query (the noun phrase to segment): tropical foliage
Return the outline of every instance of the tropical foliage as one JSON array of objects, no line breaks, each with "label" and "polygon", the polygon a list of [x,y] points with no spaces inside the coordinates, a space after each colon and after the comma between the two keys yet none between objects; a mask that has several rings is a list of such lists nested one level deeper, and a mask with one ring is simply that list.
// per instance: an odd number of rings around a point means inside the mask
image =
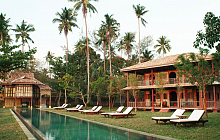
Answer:
[{"label": "tropical foliage", "polygon": [[63,30],[66,38],[67,47],[66,54],[66,73],[68,69],[67,70],[68,64],[68,40],[67,36],[69,31],[72,31],[72,27],[78,27],[78,26],[75,22],[77,21],[76,17],[77,15],[74,11],[73,13],[73,9],[69,8],[68,10],[65,6],[64,10],[62,7],[62,13],[57,12],[56,15],[56,16],[60,17],[58,18],[54,18],[52,22],[55,23],[57,22],[60,23],[58,28],[60,32],[60,34]]},{"label": "tropical foliage", "polygon": [[165,53],[166,55],[167,51],[170,52],[171,48],[170,43],[169,45],[170,40],[166,39],[166,36],[162,36],[157,40],[158,44],[154,46],[155,49],[158,48],[156,52],[159,54],[162,52],[163,54],[163,58]]},{"label": "tropical foliage", "polygon": [[[34,42],[30,36],[29,34],[30,32],[34,32],[35,30],[34,26],[32,24],[28,24],[28,26],[26,21],[25,23],[24,19],[19,27],[18,23],[16,26],[16,29],[12,29],[13,31],[17,33],[16,35],[15,33],[16,38],[16,42],[18,42],[18,41],[21,37],[22,45],[22,52],[24,52],[24,47],[26,42],[28,45],[28,41],[31,41],[33,44]],[[30,47],[29,45],[29,49],[30,51]]]},{"label": "tropical foliage", "polygon": [[139,37],[139,64],[140,62],[140,57],[141,53],[140,46],[140,20],[141,18],[141,22],[143,26],[146,26],[147,22],[142,16],[149,11],[147,10],[145,10],[145,6],[140,6],[140,4],[138,4],[135,8],[135,5],[133,5],[133,8],[138,19],[138,23]]}]

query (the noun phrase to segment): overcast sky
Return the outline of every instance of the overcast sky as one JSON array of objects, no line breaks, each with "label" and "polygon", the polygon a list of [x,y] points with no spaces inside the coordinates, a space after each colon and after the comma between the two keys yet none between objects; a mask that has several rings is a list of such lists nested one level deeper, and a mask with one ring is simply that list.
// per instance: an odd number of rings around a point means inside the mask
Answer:
[{"label": "overcast sky", "polygon": [[[170,39],[170,44],[172,48],[171,52],[166,55],[178,54],[188,52],[199,52],[193,48],[193,43],[196,38],[197,31],[204,29],[203,20],[204,17],[207,12],[213,12],[216,16],[220,16],[220,0],[99,0],[99,2],[92,2],[98,11],[98,13],[93,14],[88,14],[87,19],[88,29],[90,32],[99,28],[103,19],[104,21],[104,15],[108,13],[109,15],[114,14],[113,18],[115,18],[120,24],[120,32],[122,36],[127,32],[136,32],[136,43],[138,43],[138,21],[133,9],[132,5],[142,4],[149,12],[142,17],[149,23],[145,27],[141,25],[141,38],[150,35],[153,37],[154,45],[157,44],[156,40],[163,35]],[[51,19],[56,18],[55,12],[61,12],[61,8],[67,7],[68,8],[72,8],[75,2],[68,2],[68,0],[0,0],[0,10],[4,15],[6,12],[6,18],[11,18],[10,23],[14,29],[16,24],[21,24],[22,20],[26,20],[28,24],[33,24],[36,30],[36,31],[30,34],[35,43],[34,44],[30,43],[30,47],[37,47],[37,52],[35,56],[37,58],[43,60],[48,51],[52,51],[57,56],[63,56],[65,51],[60,47],[66,45],[66,43],[64,34],[59,34],[58,27],[58,23],[53,24]],[[73,32],[69,32],[68,36],[69,44],[69,50],[73,53],[75,43],[80,39],[82,35],[85,35],[85,26],[82,11],[78,11],[77,23],[80,29],[74,28]],[[15,36],[13,31],[9,32],[15,41]],[[151,46],[150,50],[154,50]],[[27,44],[25,49],[28,49]]]}]

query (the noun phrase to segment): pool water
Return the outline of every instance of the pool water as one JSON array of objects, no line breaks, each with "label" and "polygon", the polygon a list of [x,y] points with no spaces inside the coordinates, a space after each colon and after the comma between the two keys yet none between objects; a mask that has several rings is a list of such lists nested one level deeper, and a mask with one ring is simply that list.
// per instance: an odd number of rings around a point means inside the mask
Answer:
[{"label": "pool water", "polygon": [[47,139],[54,140],[129,140],[140,140],[153,139],[155,140],[159,138],[157,138],[144,135],[119,129],[118,129],[104,125],[101,125],[97,123],[88,122],[83,120],[73,118],[66,116],[56,114],[36,109],[17,109],[16,111],[45,135]]}]

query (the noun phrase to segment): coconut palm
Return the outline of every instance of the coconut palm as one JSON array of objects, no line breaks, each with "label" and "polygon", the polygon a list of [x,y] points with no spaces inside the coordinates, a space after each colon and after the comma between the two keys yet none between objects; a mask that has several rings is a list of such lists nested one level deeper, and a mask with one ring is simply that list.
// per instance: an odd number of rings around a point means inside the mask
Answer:
[{"label": "coconut palm", "polygon": [[18,33],[14,35],[16,36],[16,42],[18,42],[18,41],[21,37],[22,43],[22,52],[24,52],[24,48],[26,42],[27,44],[29,40],[30,41],[33,43],[35,42],[31,39],[29,34],[27,33],[34,32],[35,30],[35,29],[33,25],[32,24],[28,24],[27,26],[27,22],[26,22],[23,20],[20,26],[17,24],[16,25],[16,29],[11,29],[16,32]]},{"label": "coconut palm", "polygon": [[105,57],[106,47],[107,41],[106,34],[106,30],[101,26],[99,30],[98,29],[98,34],[97,34],[99,38],[95,44],[98,45],[104,44],[103,45],[103,49],[102,47],[104,58],[104,74],[105,72]]},{"label": "coconut palm", "polygon": [[[74,50],[81,52],[85,51],[83,52],[87,53],[87,39],[85,37],[81,37],[83,38],[81,39],[77,42],[75,46],[77,48]],[[88,38],[88,44],[90,44],[90,40]]]},{"label": "coconut palm", "polygon": [[130,32],[126,32],[124,38],[125,48],[127,51],[128,59],[126,60],[129,60],[129,53],[132,51],[133,45],[132,43],[135,42],[135,34]]},{"label": "coconut palm", "polygon": [[77,17],[77,13],[72,11],[74,10],[71,8],[67,9],[65,6],[64,10],[62,7],[62,11],[61,13],[57,12],[56,15],[56,16],[60,17],[59,18],[55,18],[51,21],[54,23],[58,22],[59,23],[60,23],[58,27],[58,28],[60,32],[60,35],[63,30],[66,38],[67,47],[66,54],[66,71],[67,73],[67,69],[68,63],[67,64],[68,58],[68,40],[67,36],[69,31],[72,31],[72,27],[78,27],[76,23],[74,22],[77,22],[76,15]]},{"label": "coconut palm", "polygon": [[144,62],[152,60],[154,58],[154,54],[153,56],[152,51],[149,51],[148,49],[144,49],[146,50],[142,52],[143,56],[141,61]]},{"label": "coconut palm", "polygon": [[8,19],[6,19],[6,14],[1,13],[0,18],[0,37],[1,43],[0,44],[5,45],[5,43],[9,43],[11,40],[10,35],[8,33],[10,29],[8,28],[12,26],[8,24],[10,22],[10,18]]},{"label": "coconut palm", "polygon": [[123,38],[121,39],[120,40],[117,44],[118,51],[121,51],[121,58],[122,56],[122,52],[125,47],[125,44]]},{"label": "coconut palm", "polygon": [[102,26],[105,30],[106,32],[106,36],[108,41],[109,49],[109,53],[110,69],[110,76],[112,76],[111,63],[111,41],[115,40],[115,38],[117,38],[119,34],[119,32],[118,34],[120,24],[116,22],[118,21],[112,18],[113,15],[110,15],[110,16],[107,14],[103,16],[105,16],[105,21],[102,21]]},{"label": "coconut palm", "polygon": [[50,51],[49,50],[46,57],[45,57],[47,62],[48,62],[48,67],[50,75],[50,79],[51,78],[51,74],[50,63],[49,62],[52,61],[53,57],[54,59],[54,53],[53,53]]},{"label": "coconut palm", "polygon": [[[89,52],[88,41],[87,28],[87,24],[86,17],[88,10],[94,12],[92,13],[98,12],[94,6],[90,3],[88,2],[92,0],[67,0],[70,1],[77,2],[74,6],[75,10],[77,11],[82,7],[83,16],[85,20],[86,32],[87,48],[87,54],[86,52],[87,58],[87,66],[88,82],[88,87],[87,92],[89,93]],[[95,0],[93,1],[97,1],[99,0]],[[89,94],[88,96],[89,99]]]},{"label": "coconut palm", "polygon": [[133,7],[135,11],[135,13],[138,18],[138,23],[139,37],[139,64],[140,62],[140,20],[141,18],[141,22],[143,26],[147,26],[144,24],[147,23],[145,19],[140,16],[143,16],[146,12],[147,14],[148,10],[145,10],[145,6],[140,6],[140,4],[138,4],[135,8],[135,5],[133,5]]},{"label": "coconut palm", "polygon": [[171,48],[171,46],[169,44],[170,40],[165,38],[167,37],[165,36],[163,36],[161,37],[156,41],[160,44],[158,44],[154,46],[155,49],[158,48],[156,52],[159,54],[160,54],[162,50],[163,53],[163,58],[165,53],[166,55],[167,51],[170,52]]}]

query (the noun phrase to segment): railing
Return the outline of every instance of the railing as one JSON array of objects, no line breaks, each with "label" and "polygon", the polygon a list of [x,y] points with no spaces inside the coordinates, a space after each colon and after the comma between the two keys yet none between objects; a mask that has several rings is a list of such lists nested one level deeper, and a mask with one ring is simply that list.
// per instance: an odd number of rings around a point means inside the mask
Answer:
[{"label": "railing", "polygon": [[190,108],[199,107],[200,103],[199,101],[181,101],[181,107],[186,107]]},{"label": "railing", "polygon": [[[200,101],[181,101],[180,103],[180,107],[183,108],[199,108],[200,106]],[[147,101],[145,102],[137,102],[137,107],[152,107],[152,101]],[[170,101],[170,107],[173,108],[177,108],[178,106],[178,101]],[[214,106],[214,101],[206,101],[206,107],[213,108]],[[155,102],[154,100],[154,107],[160,107],[160,102]],[[135,107],[135,102],[129,102],[129,106],[131,107]],[[220,101],[216,101],[216,107],[220,107]],[[167,107],[169,107],[169,104],[167,104]]]},{"label": "railing", "polygon": [[206,101],[206,107],[212,107],[213,109],[214,105],[214,101]]},{"label": "railing", "polygon": [[[189,79],[187,79],[183,77],[184,78],[178,78],[180,79],[175,78],[171,78],[167,79],[169,80],[165,79],[165,83],[168,84],[172,84],[185,83],[189,83]],[[144,80],[146,81],[142,80],[144,81],[137,81],[137,86],[148,86],[152,85],[152,80]],[[155,80],[153,80],[153,85],[155,85]],[[129,83],[130,86],[134,84]]]},{"label": "railing", "polygon": [[[146,107],[145,104],[145,102],[137,102],[137,107]],[[135,107],[135,102],[129,102],[129,107]]]},{"label": "railing", "polygon": [[170,101],[170,106],[174,107],[178,107],[178,102],[176,101]]}]

